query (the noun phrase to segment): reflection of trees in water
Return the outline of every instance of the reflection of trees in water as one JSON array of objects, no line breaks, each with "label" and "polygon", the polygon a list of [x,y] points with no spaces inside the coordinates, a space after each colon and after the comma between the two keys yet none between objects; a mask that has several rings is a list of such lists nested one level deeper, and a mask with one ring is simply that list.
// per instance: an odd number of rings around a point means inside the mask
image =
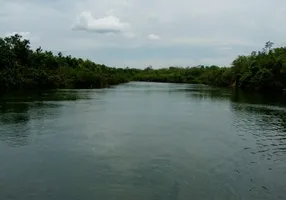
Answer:
[{"label": "reflection of trees in water", "polygon": [[190,86],[183,90],[186,92],[186,95],[192,98],[200,100],[224,100],[224,101],[229,99],[233,91],[232,89],[228,88],[222,88],[214,87],[203,85],[194,86],[190,85]]},{"label": "reflection of trees in water", "polygon": [[[278,94],[266,95],[237,92],[232,95],[231,99],[232,103],[231,105],[231,109],[241,121],[241,123],[245,123],[250,126],[241,125],[242,128],[247,126],[248,130],[247,131],[252,133],[257,139],[257,143],[261,148],[266,149],[271,149],[275,151],[275,149],[281,152],[280,150],[286,150],[286,100],[286,96]],[[270,146],[266,144],[268,142]],[[267,152],[267,150],[264,151]]]},{"label": "reflection of trees in water", "polygon": [[8,142],[9,145],[15,146],[19,146],[26,145],[27,143],[27,138],[29,134],[27,124],[30,118],[29,114],[28,113],[29,108],[28,104],[16,103],[1,103],[0,106],[0,140]]},{"label": "reflection of trees in water", "polygon": [[38,120],[45,119],[48,117],[55,118],[55,116],[60,114],[60,108],[61,104],[54,101],[72,101],[80,99],[87,99],[89,94],[87,91],[75,90],[55,90],[53,91],[44,91],[28,92],[26,93],[22,91],[5,95],[0,101],[0,141],[4,141],[13,146],[20,146],[28,144],[28,137],[31,133],[31,125],[28,123],[32,120]]},{"label": "reflection of trees in water", "polygon": [[231,96],[230,100],[233,102],[239,103],[258,104],[274,105],[278,105],[281,106],[281,105],[285,106],[286,104],[286,95],[280,94],[266,94],[254,93],[239,91],[234,91]]},{"label": "reflection of trees in water", "polygon": [[[232,103],[231,106],[231,110],[238,114],[237,116],[241,117],[245,115],[245,117],[251,118],[251,120],[255,120],[256,122],[262,126],[268,127],[279,126],[274,130],[282,130],[281,128],[283,127],[283,131],[286,131],[286,108],[273,106],[264,105],[258,104],[260,105],[246,104],[240,104]],[[286,137],[286,132],[285,135]]]},{"label": "reflection of trees in water", "polygon": [[286,129],[286,95],[280,94],[263,94],[246,92],[223,88],[211,87],[202,85],[194,86],[190,85],[189,87],[183,90],[189,97],[202,100],[206,99],[215,100],[229,100],[231,103],[231,110],[235,112],[246,112],[253,115],[258,114],[262,116],[262,122],[265,124],[271,124],[275,121],[279,121],[280,125],[283,125]]},{"label": "reflection of trees in water", "polygon": [[[267,159],[276,161],[286,158],[286,108],[284,107],[272,106],[278,104],[280,98],[275,97],[269,98],[259,98],[249,101],[253,104],[247,103],[249,96],[247,98],[241,97],[238,102],[245,102],[243,103],[239,103],[233,102],[231,105],[231,109],[235,115],[234,126],[242,133],[243,133],[242,137],[247,136],[244,134],[251,134],[255,139],[258,149],[250,153],[257,154],[262,157]],[[268,104],[261,104],[261,102],[271,102]]]},{"label": "reflection of trees in water", "polygon": [[253,154],[257,153],[268,159],[272,159],[276,156],[282,156],[286,158],[286,95],[280,94],[264,94],[245,92],[233,90],[232,89],[216,88],[205,86],[197,87],[191,86],[184,90],[187,96],[194,99],[212,101],[230,101],[230,109],[234,115],[233,124],[240,133],[244,140],[246,138],[246,134],[252,135],[254,137],[259,150],[256,152],[252,152]]},{"label": "reflection of trees in water", "polygon": [[0,103],[5,102],[26,102],[45,101],[71,101],[81,99],[89,99],[90,94],[94,91],[93,90],[87,91],[89,90],[80,90],[67,89],[63,90],[51,90],[31,91],[16,91],[9,93],[5,94],[0,100]]},{"label": "reflection of trees in water", "polygon": [[7,124],[20,123],[24,123],[28,121],[29,119],[28,113],[29,108],[28,104],[22,103],[0,103],[0,123]]},{"label": "reflection of trees in water", "polygon": [[179,91],[184,91],[189,97],[202,100],[208,100],[206,99],[213,100],[228,100],[232,102],[241,103],[258,104],[277,105],[281,106],[282,105],[286,105],[286,95],[281,94],[277,93],[273,94],[264,94],[252,92],[245,92],[240,90],[236,90],[229,88],[222,88],[214,87],[203,85],[190,85],[185,88],[176,90]]}]

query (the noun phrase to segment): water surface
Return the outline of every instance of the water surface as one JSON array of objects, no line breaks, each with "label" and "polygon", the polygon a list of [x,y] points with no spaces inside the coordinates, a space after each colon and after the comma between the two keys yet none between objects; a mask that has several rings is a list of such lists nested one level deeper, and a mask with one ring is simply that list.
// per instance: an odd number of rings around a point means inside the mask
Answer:
[{"label": "water surface", "polygon": [[15,93],[4,96],[0,102],[0,200],[82,200],[86,199],[123,200],[178,200],[201,199],[254,199],[261,200],[286,199],[286,99],[282,96],[247,94],[230,90],[199,85],[151,83],[141,83],[133,82],[106,89],[88,90],[62,90]]}]

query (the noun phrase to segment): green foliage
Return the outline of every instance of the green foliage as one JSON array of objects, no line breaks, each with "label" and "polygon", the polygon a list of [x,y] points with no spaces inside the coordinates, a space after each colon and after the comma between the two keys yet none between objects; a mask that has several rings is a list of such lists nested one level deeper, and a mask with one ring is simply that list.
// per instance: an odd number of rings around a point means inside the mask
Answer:
[{"label": "green foliage", "polygon": [[272,49],[273,43],[271,42],[267,42],[261,52],[252,52],[251,55],[245,56],[240,56],[232,62],[232,69],[236,76],[237,86],[244,89],[247,89],[263,91],[275,91],[280,90],[286,87],[286,61],[286,47]]},{"label": "green foliage", "polygon": [[60,88],[96,88],[109,86],[129,81],[132,75],[138,71],[137,69],[119,69],[108,67],[94,63],[89,60],[85,60],[74,58],[70,56],[63,56],[62,52],[55,55],[49,51],[43,51],[41,47],[37,48],[35,51],[30,48],[30,41],[23,39],[20,35],[16,35],[4,38],[0,38],[0,94],[8,89],[27,89]]},{"label": "green foliage", "polygon": [[195,67],[186,68],[178,67],[174,67],[159,69],[147,69],[143,70],[137,74],[133,80],[142,81],[164,82],[177,83],[182,83],[203,84],[207,84],[221,86],[229,86],[233,77],[233,72],[228,68],[220,68],[216,66],[199,66]]},{"label": "green foliage", "polygon": [[163,69],[157,69],[147,68],[136,75],[134,80],[143,81],[168,82],[185,83],[200,83],[219,86],[226,86],[237,87],[243,89],[263,91],[280,91],[284,88],[286,88],[286,47],[272,49],[273,43],[269,41],[261,51],[253,51],[249,56],[239,56],[232,62],[232,66],[228,68],[224,67],[210,66],[200,66],[189,68],[172,67]]},{"label": "green foliage", "polygon": [[219,86],[234,87],[245,89],[265,91],[272,91],[281,90],[286,87],[286,47],[277,48],[273,49],[273,43],[269,41],[261,51],[253,51],[249,56],[238,56],[232,63],[231,67],[206,66],[184,67],[173,67],[158,69],[154,69],[150,66],[143,70],[126,68],[113,68],[103,65],[97,64],[89,60],[78,59],[70,56],[64,56],[61,52],[56,55],[49,51],[43,51],[41,47],[35,50],[31,50],[29,41],[16,34],[16,35],[4,38],[0,38],[0,96],[6,89],[21,89],[66,88],[99,88],[122,83],[132,80],[137,81],[167,82],[176,83],[206,84]]}]

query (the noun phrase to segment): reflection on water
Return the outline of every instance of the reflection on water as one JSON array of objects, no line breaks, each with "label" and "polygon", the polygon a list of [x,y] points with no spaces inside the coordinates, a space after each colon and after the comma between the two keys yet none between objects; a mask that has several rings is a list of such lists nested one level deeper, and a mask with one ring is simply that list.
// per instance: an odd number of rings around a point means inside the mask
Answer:
[{"label": "reflection on water", "polygon": [[284,94],[266,94],[254,93],[238,91],[233,91],[231,97],[231,101],[234,102],[238,103],[255,104],[259,104],[263,106],[270,106],[270,105],[274,106],[276,105],[280,107],[283,106],[285,107],[286,105],[286,95]]},{"label": "reflection on water", "polygon": [[232,102],[231,107],[237,118],[235,126],[246,134],[252,134],[256,140],[256,142],[258,149],[250,153],[254,154],[258,154],[264,158],[268,160],[279,161],[277,160],[284,159],[286,162],[286,95],[264,95],[260,94],[240,93],[234,93],[231,98]]},{"label": "reflection on water", "polygon": [[[237,118],[235,121],[235,125],[237,129],[244,133],[240,136],[244,136],[246,134],[252,134],[256,140],[256,142],[258,149],[250,152],[253,154],[257,154],[262,157],[268,160],[279,161],[277,160],[284,159],[286,162],[286,108],[282,107],[276,107],[264,105],[240,104],[232,104],[232,108]],[[252,115],[254,117],[248,117],[248,115]]]},{"label": "reflection on water", "polygon": [[52,118],[60,113],[61,104],[54,102],[57,101],[63,102],[66,101],[73,101],[83,99],[88,99],[88,93],[91,91],[81,90],[80,92],[75,90],[48,90],[46,91],[18,91],[4,95],[0,100],[0,141],[6,141],[9,145],[14,146],[20,146],[28,144],[28,137],[32,132],[33,124],[30,123],[30,120],[39,120],[37,121],[46,120]]},{"label": "reflection on water", "polygon": [[186,89],[185,90],[188,96],[202,100],[208,100],[230,101],[230,109],[234,114],[235,116],[233,124],[243,138],[246,134],[252,134],[256,140],[258,150],[250,152],[253,154],[257,154],[266,159],[277,161],[283,158],[286,162],[286,95],[280,94],[265,94],[253,93],[231,90],[233,89],[218,88],[206,86],[200,86],[198,87],[193,85]]},{"label": "reflection on water", "polygon": [[285,181],[286,177],[286,103],[284,95],[266,95],[246,93],[226,88],[218,88],[201,85],[150,83],[138,83],[134,82],[106,89],[86,90],[62,90],[14,93],[4,96],[0,101],[0,199],[34,200],[59,199],[63,200],[78,199],[150,199],[159,200],[216,199],[286,199]]},{"label": "reflection on water", "polygon": [[94,90],[79,90],[67,89],[65,90],[53,90],[33,91],[19,91],[11,92],[6,94],[0,98],[0,102],[28,102],[47,101],[70,101],[89,98],[89,92]]}]

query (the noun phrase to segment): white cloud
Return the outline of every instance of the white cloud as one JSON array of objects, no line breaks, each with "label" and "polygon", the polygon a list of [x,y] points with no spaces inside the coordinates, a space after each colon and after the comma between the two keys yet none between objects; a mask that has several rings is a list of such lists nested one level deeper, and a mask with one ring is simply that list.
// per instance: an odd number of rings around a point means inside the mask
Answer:
[{"label": "white cloud", "polygon": [[72,28],[74,29],[72,30],[81,30],[106,34],[107,33],[112,33],[114,34],[127,31],[130,27],[129,23],[121,22],[119,18],[112,15],[107,16],[107,17],[95,19],[90,12],[82,12],[79,16]]},{"label": "white cloud", "polygon": [[150,40],[159,40],[160,38],[160,36],[153,34],[149,34],[148,37]]}]

